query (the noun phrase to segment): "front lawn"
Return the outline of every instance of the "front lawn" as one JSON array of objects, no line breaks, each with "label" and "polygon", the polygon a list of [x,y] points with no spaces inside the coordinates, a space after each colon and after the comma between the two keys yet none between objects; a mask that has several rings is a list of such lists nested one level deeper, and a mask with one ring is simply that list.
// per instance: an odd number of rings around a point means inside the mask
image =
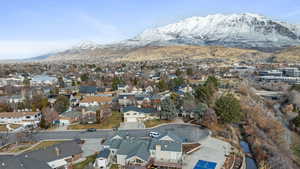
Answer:
[{"label": "front lawn", "polygon": [[7,130],[6,125],[2,124],[0,124],[0,131],[8,131],[8,128]]},{"label": "front lawn", "polygon": [[101,129],[110,129],[118,127],[119,125],[122,121],[122,114],[119,112],[114,111],[113,113],[112,111],[112,116],[109,117],[101,122],[102,123],[96,124],[76,124],[68,126],[68,129],[71,130],[76,130],[92,128]]},{"label": "front lawn", "polygon": [[29,148],[30,148],[31,145],[22,145],[18,146],[14,148],[9,151],[11,153],[17,153],[25,150]]},{"label": "front lawn", "polygon": [[294,153],[299,159],[300,157],[300,144],[296,145],[294,145],[293,148]]},{"label": "front lawn", "polygon": [[54,141],[43,141],[38,144],[30,149],[29,151],[39,150],[40,149],[50,147],[50,146],[64,142],[63,140],[56,140]]},{"label": "front lawn", "polygon": [[12,124],[11,123],[10,128],[16,129],[22,126],[23,125],[16,124]]},{"label": "front lawn", "polygon": [[144,122],[144,123],[147,129],[148,128],[149,128],[157,126],[161,124],[169,123],[173,121],[169,120],[165,120],[155,119],[153,120],[148,120]]},{"label": "front lawn", "polygon": [[112,164],[110,168],[111,169],[119,169],[118,165],[116,164]]}]

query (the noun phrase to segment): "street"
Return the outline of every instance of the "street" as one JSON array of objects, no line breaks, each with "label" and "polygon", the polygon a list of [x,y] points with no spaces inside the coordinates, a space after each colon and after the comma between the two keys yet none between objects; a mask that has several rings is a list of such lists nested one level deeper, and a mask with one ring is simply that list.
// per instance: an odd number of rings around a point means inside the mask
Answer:
[{"label": "street", "polygon": [[[143,137],[148,136],[149,131],[155,131],[159,133],[163,134],[169,131],[173,132],[179,136],[186,139],[184,140],[187,142],[196,142],[207,137],[209,134],[209,130],[203,128],[199,126],[187,124],[168,124],[150,129],[141,129],[121,130],[117,131],[109,130],[98,130],[94,132],[80,131],[40,131],[37,133],[33,133],[33,138],[38,141],[43,140],[49,140],[72,139],[90,139],[105,138],[109,137],[113,135],[117,132],[124,132],[130,136],[137,137]],[[12,143],[16,141],[16,133],[9,133],[8,139],[8,143]],[[3,133],[0,133],[0,136],[4,136],[7,134]],[[5,140],[1,140],[1,144],[3,141]]]}]

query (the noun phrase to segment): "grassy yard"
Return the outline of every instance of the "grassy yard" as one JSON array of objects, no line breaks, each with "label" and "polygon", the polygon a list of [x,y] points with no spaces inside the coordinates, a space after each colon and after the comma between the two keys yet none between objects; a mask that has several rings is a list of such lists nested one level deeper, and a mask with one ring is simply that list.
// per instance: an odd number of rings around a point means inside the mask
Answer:
[{"label": "grassy yard", "polygon": [[295,155],[300,158],[300,144],[293,146],[293,150]]},{"label": "grassy yard", "polygon": [[16,129],[22,126],[23,125],[15,124],[11,124],[10,127],[14,129]]},{"label": "grassy yard", "polygon": [[96,157],[96,155],[94,155],[87,157],[87,159],[86,160],[81,162],[74,165],[73,166],[74,169],[83,169],[90,163],[95,161]]},{"label": "grassy yard", "polygon": [[170,120],[165,120],[156,119],[152,120],[148,120],[144,122],[144,123],[147,129],[148,128],[154,127],[158,125],[173,122]]},{"label": "grassy yard", "polygon": [[56,141],[45,141],[41,142],[35,146],[33,147],[31,147],[33,148],[28,151],[31,151],[38,150],[44,148],[50,147],[50,146],[64,142],[63,140],[56,140],[58,141],[54,140]]},{"label": "grassy yard", "polygon": [[0,131],[7,131],[8,129],[7,130],[6,125],[2,124],[0,124]]},{"label": "grassy yard", "polygon": [[110,168],[111,169],[119,169],[118,165],[116,164],[112,164]]},{"label": "grassy yard", "polygon": [[101,129],[111,129],[119,126],[119,125],[122,121],[122,114],[119,112],[112,112],[112,116],[106,119],[99,124],[77,124],[68,126],[68,129],[71,130],[76,130],[92,128]]},{"label": "grassy yard", "polygon": [[17,153],[27,149],[30,148],[31,145],[23,145],[16,147],[9,151],[11,153]]}]

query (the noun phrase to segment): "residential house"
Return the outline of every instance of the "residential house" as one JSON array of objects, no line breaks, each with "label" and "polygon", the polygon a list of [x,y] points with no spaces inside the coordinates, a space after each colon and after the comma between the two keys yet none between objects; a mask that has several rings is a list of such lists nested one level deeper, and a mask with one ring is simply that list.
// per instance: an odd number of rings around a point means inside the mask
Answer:
[{"label": "residential house", "polygon": [[82,113],[81,120],[80,118],[81,123],[93,123],[97,122],[96,113],[99,108],[99,106],[90,106],[92,107],[87,107],[81,108]]},{"label": "residential house", "polygon": [[61,88],[59,89],[59,93],[60,95],[71,94],[78,93],[79,91],[78,87],[76,86],[67,86],[69,87]]},{"label": "residential house", "polygon": [[145,92],[147,93],[151,93],[155,91],[154,90],[152,86],[149,86],[145,88]]},{"label": "residential house", "polygon": [[85,97],[80,101],[79,106],[81,107],[85,107],[98,106],[106,104],[112,104],[113,97],[109,96],[87,96]]},{"label": "residential house", "polygon": [[14,156],[0,156],[0,164],[1,164],[0,168],[7,169],[67,169],[72,166],[73,163],[78,160],[82,157],[82,150],[79,144],[78,145],[76,141],[67,141],[62,143],[53,145],[49,147],[33,151],[27,152]]},{"label": "residential house", "polygon": [[104,148],[98,155],[97,153],[96,159],[93,165],[94,168],[97,169],[108,169],[111,162],[111,155],[112,157],[110,150],[108,148]]},{"label": "residential house", "polygon": [[124,94],[126,93],[122,94],[119,94],[118,99],[118,101],[119,105],[127,107],[126,106],[134,105],[136,103],[136,99],[134,94],[128,93]]},{"label": "residential house", "polygon": [[5,113],[0,113],[0,123],[9,124],[36,124],[40,122],[41,118],[41,112],[3,112]]},{"label": "residential house", "polygon": [[136,94],[142,94],[143,93],[143,89],[142,88],[138,88],[134,86],[133,88],[132,86],[131,93]]},{"label": "residential house", "polygon": [[32,78],[30,82],[31,86],[37,86],[48,85],[52,85],[56,84],[58,80],[56,79],[58,78],[46,75],[37,75],[33,77]]},{"label": "residential house", "polygon": [[190,85],[186,85],[184,86],[180,86],[178,90],[179,91],[185,93],[192,93],[193,91],[192,87],[188,86]]},{"label": "residential house", "polygon": [[72,123],[77,122],[81,119],[82,115],[82,111],[76,110],[70,110],[72,111],[67,111],[62,113],[62,115],[61,113],[59,118],[60,122],[60,125],[68,125]]},{"label": "residential house", "polygon": [[12,104],[21,103],[26,99],[20,95],[13,95],[15,96],[11,96],[9,99],[9,103]]},{"label": "residential house", "polygon": [[89,96],[93,96],[98,92],[98,88],[95,86],[80,86],[79,89],[79,93],[83,95]]},{"label": "residential house", "polygon": [[129,88],[129,86],[124,84],[120,84],[117,86],[117,90],[120,92],[128,92]]},{"label": "residential house", "polygon": [[124,122],[141,122],[147,119],[152,114],[158,111],[154,110],[156,109],[150,108],[141,108],[133,106],[127,106],[129,107],[125,107],[121,110],[124,114]]},{"label": "residential house", "polygon": [[159,167],[168,167],[181,168],[182,161],[183,157],[182,144],[184,139],[181,138],[171,132],[169,132],[158,138],[141,138],[131,137],[122,133],[118,133],[110,138],[104,143],[104,147],[110,149],[114,160],[113,162],[123,167],[138,166],[145,167],[150,164]]}]

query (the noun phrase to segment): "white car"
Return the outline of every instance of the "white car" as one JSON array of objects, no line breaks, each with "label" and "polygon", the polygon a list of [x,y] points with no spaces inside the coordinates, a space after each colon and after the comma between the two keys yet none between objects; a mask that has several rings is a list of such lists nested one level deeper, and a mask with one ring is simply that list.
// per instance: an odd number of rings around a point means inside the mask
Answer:
[{"label": "white car", "polygon": [[161,135],[158,133],[153,131],[152,130],[149,134],[150,137],[155,138],[157,138]]}]

